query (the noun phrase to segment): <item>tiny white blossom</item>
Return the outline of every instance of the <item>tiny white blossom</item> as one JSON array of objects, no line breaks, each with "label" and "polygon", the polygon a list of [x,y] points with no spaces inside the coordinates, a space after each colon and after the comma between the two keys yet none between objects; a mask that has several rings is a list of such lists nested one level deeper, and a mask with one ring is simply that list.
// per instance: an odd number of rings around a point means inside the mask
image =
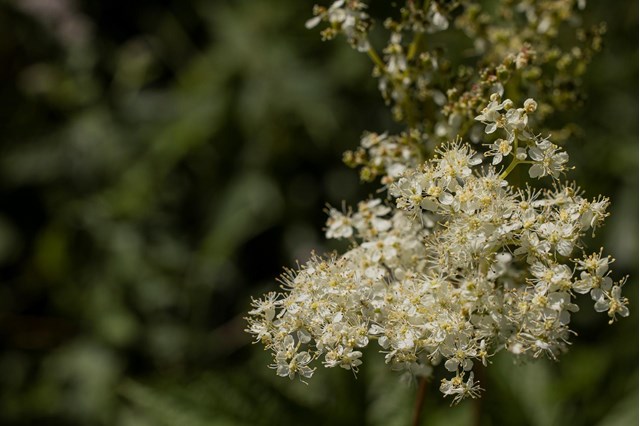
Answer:
[{"label": "tiny white blossom", "polygon": [[440,390],[444,395],[454,395],[453,404],[467,397],[475,398],[479,397],[480,391],[482,390],[474,379],[474,373],[470,371],[468,380],[464,382],[464,375],[456,376],[450,380],[442,379]]},{"label": "tiny white blossom", "polygon": [[539,178],[548,175],[558,178],[561,172],[566,171],[566,164],[568,161],[568,156],[566,153],[559,150],[560,148],[546,139],[541,140],[536,142],[536,146],[530,147],[528,152],[530,157],[534,163],[529,170],[529,174],[531,178]]},{"label": "tiny white blossom", "polygon": [[511,154],[513,146],[512,142],[508,140],[502,139],[498,139],[489,146],[489,150],[485,152],[484,156],[493,156],[492,164],[496,165],[502,162],[503,158]]},{"label": "tiny white blossom", "polygon": [[329,217],[327,221],[326,238],[330,239],[349,238],[353,235],[353,226],[351,217],[338,211],[332,207],[329,212]]}]

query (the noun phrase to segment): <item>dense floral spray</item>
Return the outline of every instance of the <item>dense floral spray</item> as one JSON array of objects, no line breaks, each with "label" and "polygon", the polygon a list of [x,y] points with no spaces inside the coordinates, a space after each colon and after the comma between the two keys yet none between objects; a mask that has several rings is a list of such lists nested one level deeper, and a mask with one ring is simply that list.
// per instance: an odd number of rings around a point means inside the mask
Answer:
[{"label": "dense floral spray", "polygon": [[[391,369],[415,376],[431,376],[434,367],[442,365],[451,375],[441,381],[440,390],[457,402],[468,396],[477,397],[481,390],[472,370],[476,362],[486,366],[497,351],[505,350],[522,359],[557,358],[569,345],[571,315],[579,310],[574,297],[589,293],[597,312],[606,312],[611,322],[630,313],[621,291],[626,279],[613,282],[609,268],[614,259],[599,252],[584,253],[582,239],[604,223],[609,202],[606,196],[588,200],[576,185],[560,180],[570,167],[569,156],[560,144],[571,132],[545,128],[546,117],[579,103],[577,84],[593,53],[599,50],[604,27],[581,28],[579,11],[585,7],[584,1],[562,0],[525,1],[501,0],[496,12],[485,11],[474,1],[408,1],[396,17],[383,21],[390,38],[381,55],[373,48],[369,35],[374,25],[363,2],[340,0],[327,8],[316,6],[307,27],[328,24],[321,34],[325,40],[343,34],[354,48],[371,56],[381,92],[395,119],[407,127],[401,134],[365,133],[357,150],[345,153],[346,164],[359,168],[362,180],[379,180],[386,197],[362,200],[354,211],[330,208],[325,237],[352,241],[347,253],[316,257],[281,276],[282,293],[271,292],[254,301],[248,319],[248,331],[274,354],[272,367],[280,377],[310,379],[318,364],[358,371],[363,349],[375,340]],[[468,37],[468,50],[456,66],[443,49],[430,45],[430,36],[446,31],[455,31]],[[558,45],[559,30],[575,31],[575,46]],[[514,179],[515,170],[527,170]]]}]

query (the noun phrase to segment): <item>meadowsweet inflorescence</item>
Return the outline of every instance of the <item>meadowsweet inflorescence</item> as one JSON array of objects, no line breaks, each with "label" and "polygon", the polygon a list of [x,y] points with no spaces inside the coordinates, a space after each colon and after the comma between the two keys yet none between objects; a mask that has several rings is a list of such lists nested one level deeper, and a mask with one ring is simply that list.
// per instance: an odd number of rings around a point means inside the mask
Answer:
[{"label": "meadowsweet inflorescence", "polygon": [[[356,212],[330,209],[325,237],[352,241],[352,248],[342,255],[314,256],[297,270],[288,271],[281,279],[284,292],[268,294],[252,303],[247,331],[274,353],[273,367],[279,376],[311,378],[317,364],[357,371],[362,362],[362,350],[375,340],[391,369],[428,377],[434,366],[442,364],[452,377],[441,382],[440,391],[458,401],[481,392],[472,370],[477,363],[486,366],[497,351],[506,350],[523,359],[556,358],[569,345],[571,315],[578,310],[573,298],[589,292],[597,312],[606,312],[611,321],[628,315],[627,299],[620,295],[625,279],[615,282],[609,277],[612,258],[583,252],[582,238],[603,224],[609,202],[604,196],[589,200],[576,185],[558,180],[569,168],[568,153],[530,126],[532,117],[542,124],[546,115],[562,107],[563,94],[526,99],[519,108],[512,99],[503,99],[508,84],[525,93],[552,83],[543,79],[533,84],[527,72],[539,75],[546,66],[579,57],[584,61],[587,55],[548,54],[559,27],[575,17],[575,9],[584,8],[583,2],[565,1],[519,2],[505,1],[507,13],[523,15],[524,29],[515,35],[515,18],[491,26],[489,16],[470,2],[408,2],[398,23],[388,18],[384,26],[392,33],[382,59],[373,50],[367,38],[372,22],[363,3],[356,1],[337,1],[328,8],[317,7],[308,28],[327,21],[326,39],[343,33],[358,50],[367,52],[373,58],[381,92],[398,120],[406,122],[407,130],[399,135],[365,133],[358,151],[345,153],[346,163],[360,167],[364,181],[380,177],[388,196],[359,202]],[[448,29],[450,23],[465,30],[486,62],[502,57],[501,63],[482,70],[475,81],[462,65],[458,79],[448,78],[449,90],[433,83],[442,71],[443,56],[424,47],[423,36]],[[529,179],[546,179],[553,185],[543,190],[511,183],[508,179],[518,167],[527,168]],[[403,34],[414,33],[411,43],[403,43]],[[472,141],[467,143],[452,135],[464,135]]]}]

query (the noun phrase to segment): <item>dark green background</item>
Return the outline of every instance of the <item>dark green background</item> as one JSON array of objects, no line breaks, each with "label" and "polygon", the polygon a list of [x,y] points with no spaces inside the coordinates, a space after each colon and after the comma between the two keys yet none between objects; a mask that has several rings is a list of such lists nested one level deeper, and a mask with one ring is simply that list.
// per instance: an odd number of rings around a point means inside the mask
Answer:
[{"label": "dark green background", "polygon": [[[0,424],[95,425],[407,425],[411,416],[415,386],[401,384],[373,348],[368,354],[357,381],[345,370],[319,371],[307,385],[276,377],[267,354],[242,331],[250,297],[277,288],[274,279],[284,266],[333,248],[322,237],[325,204],[355,203],[377,189],[358,183],[357,173],[340,164],[341,152],[356,146],[363,130],[382,131],[395,127],[370,75],[368,58],[348,48],[343,40],[323,44],[317,32],[304,30],[313,3],[293,0],[247,1],[124,1],[0,0]],[[484,375],[484,398],[449,408],[433,381],[428,388],[424,419],[428,425],[629,425],[638,423],[638,83],[638,3],[630,1],[589,1],[586,21],[609,23],[604,49],[585,74],[586,103],[553,118],[561,124],[574,120],[584,130],[566,146],[576,170],[569,173],[592,197],[600,193],[612,197],[611,217],[599,236],[587,243],[596,250],[601,244],[617,259],[614,278],[630,275],[626,289],[632,316],[609,327],[606,316],[594,313],[588,296],[572,322],[578,334],[570,352],[559,360],[519,367],[501,353]]]}]

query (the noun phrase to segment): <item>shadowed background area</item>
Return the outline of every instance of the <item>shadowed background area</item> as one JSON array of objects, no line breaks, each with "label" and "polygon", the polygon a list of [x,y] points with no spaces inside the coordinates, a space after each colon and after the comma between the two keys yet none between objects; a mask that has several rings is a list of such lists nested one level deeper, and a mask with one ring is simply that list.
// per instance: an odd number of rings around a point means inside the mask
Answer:
[{"label": "shadowed background area", "polygon": [[[250,298],[275,289],[282,266],[340,247],[323,241],[324,205],[354,204],[377,190],[375,186],[358,184],[358,174],[341,163],[342,151],[356,147],[363,130],[380,131],[396,127],[378,93],[368,58],[350,49],[343,40],[323,44],[317,32],[304,30],[313,3],[290,0],[246,1],[0,0],[0,379],[0,423],[20,425],[274,425],[407,425],[410,421],[416,386],[401,384],[374,348],[367,353],[357,381],[349,371],[319,371],[309,385],[276,377],[266,353],[243,331]],[[576,122],[583,130],[566,145],[576,170],[569,173],[592,197],[602,193],[612,198],[611,216],[597,238],[586,242],[594,250],[603,245],[616,259],[615,276],[631,275],[625,289],[632,316],[609,327],[606,316],[594,313],[589,298],[581,298],[581,312],[573,317],[574,347],[558,361],[517,367],[508,356],[497,355],[483,380],[484,398],[450,408],[437,389],[437,379],[428,386],[424,420],[428,425],[626,425],[638,423],[638,85],[638,4],[632,1],[592,2],[587,3],[586,21],[609,23],[603,51],[595,58],[585,78],[585,102],[557,119]]]}]

